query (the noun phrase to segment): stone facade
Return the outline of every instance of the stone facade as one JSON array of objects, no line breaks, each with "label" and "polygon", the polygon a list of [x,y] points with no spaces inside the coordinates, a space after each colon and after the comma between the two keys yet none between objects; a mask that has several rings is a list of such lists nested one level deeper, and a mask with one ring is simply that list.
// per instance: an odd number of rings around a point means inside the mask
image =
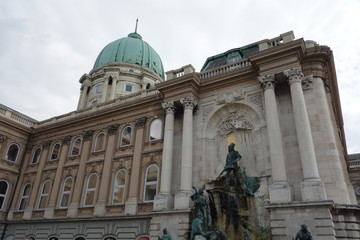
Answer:
[{"label": "stone facade", "polygon": [[[228,144],[234,141],[243,158],[240,162],[241,169],[245,168],[248,176],[272,176],[261,179],[259,188],[254,197],[244,198],[239,211],[241,218],[247,219],[251,237],[276,240],[291,239],[305,222],[315,239],[359,239],[359,207],[349,178],[346,149],[333,55],[329,47],[316,45],[313,41],[295,40],[292,31],[278,37],[255,43],[258,50],[238,61],[197,73],[191,65],[167,72],[167,80],[163,81],[148,69],[129,63],[110,64],[84,75],[80,80],[82,88],[77,111],[39,122],[0,105],[0,182],[6,191],[1,195],[0,230],[5,239],[22,239],[27,236],[37,239],[157,239],[165,227],[173,239],[188,239],[192,218],[190,197],[194,187],[206,186],[209,194],[214,194],[213,203],[217,209],[222,204],[217,191],[218,184],[224,179],[219,176],[224,167]],[[122,93],[123,87],[116,87],[127,82],[136,83],[135,93]],[[102,84],[103,94],[96,95],[97,84]],[[234,239],[242,239],[235,229]]]}]

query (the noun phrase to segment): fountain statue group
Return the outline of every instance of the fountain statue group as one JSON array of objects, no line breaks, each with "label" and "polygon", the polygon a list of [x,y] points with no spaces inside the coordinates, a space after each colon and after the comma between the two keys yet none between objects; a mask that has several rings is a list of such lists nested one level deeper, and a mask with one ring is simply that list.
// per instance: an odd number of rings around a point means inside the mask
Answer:
[{"label": "fountain statue group", "polygon": [[[212,220],[210,206],[208,197],[204,194],[206,191],[205,185],[197,190],[194,186],[195,193],[190,196],[190,198],[193,202],[193,220],[191,226],[190,240],[201,240],[205,239],[216,240],[227,240],[227,234],[223,231],[219,229],[214,225]],[[270,175],[255,177],[250,177],[246,175],[245,168],[239,172],[240,167],[239,167],[238,163],[242,158],[238,151],[235,150],[235,144],[231,143],[228,147],[228,152],[224,169],[220,174],[219,178],[225,171],[226,173],[224,192],[230,192],[231,184],[231,173],[233,173],[235,185],[235,192],[238,197],[240,191],[247,196],[254,197],[260,186],[260,179],[266,177],[270,177]],[[307,229],[307,225],[301,224],[301,230],[296,235],[295,240],[312,240],[311,234]],[[251,240],[251,235],[246,223],[242,222],[241,224],[243,229],[241,239],[246,240]],[[160,240],[170,240],[170,236],[167,232],[167,228],[163,228],[163,237],[157,238]],[[234,213],[236,209],[230,209]],[[231,205],[230,208],[234,208]]]}]

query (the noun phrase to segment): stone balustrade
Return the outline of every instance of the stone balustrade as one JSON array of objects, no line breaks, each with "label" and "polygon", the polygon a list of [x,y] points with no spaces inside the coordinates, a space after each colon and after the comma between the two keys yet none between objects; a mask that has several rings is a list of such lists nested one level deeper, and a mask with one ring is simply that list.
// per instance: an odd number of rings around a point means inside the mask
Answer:
[{"label": "stone balustrade", "polygon": [[173,70],[166,72],[166,79],[169,80],[180,77],[184,75],[189,74],[195,72],[195,68],[190,64],[188,65],[187,65],[175,70]]},{"label": "stone balustrade", "polygon": [[248,58],[240,60],[240,61],[225,65],[219,67],[203,72],[198,73],[198,75],[201,80],[204,79],[214,77],[220,75],[236,70],[250,66],[252,66]]},{"label": "stone balustrade", "polygon": [[277,37],[270,39],[266,39],[258,42],[259,47],[259,51],[262,51],[271,48],[279,46],[283,44],[294,40],[295,38],[293,31],[290,31],[283,34],[282,34],[278,37]]},{"label": "stone balustrade", "polygon": [[16,111],[3,105],[0,105],[0,116],[10,119],[16,122],[29,127],[33,127],[39,122],[37,121],[20,113],[19,113]]},{"label": "stone balustrade", "polygon": [[353,169],[354,168],[360,168],[360,160],[351,160],[353,161],[349,161],[349,168]]}]

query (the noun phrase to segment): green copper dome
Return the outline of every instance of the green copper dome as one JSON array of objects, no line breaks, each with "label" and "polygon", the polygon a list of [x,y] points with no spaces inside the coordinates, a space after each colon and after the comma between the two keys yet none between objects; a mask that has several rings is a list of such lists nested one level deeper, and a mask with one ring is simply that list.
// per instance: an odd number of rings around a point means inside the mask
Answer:
[{"label": "green copper dome", "polygon": [[164,79],[164,72],[162,63],[161,59],[154,49],[146,42],[142,40],[142,37],[138,33],[134,32],[129,34],[128,37],[125,37],[112,42],[105,46],[98,56],[95,62],[94,67],[95,68],[114,62],[121,62],[135,64],[151,69],[159,76]]}]

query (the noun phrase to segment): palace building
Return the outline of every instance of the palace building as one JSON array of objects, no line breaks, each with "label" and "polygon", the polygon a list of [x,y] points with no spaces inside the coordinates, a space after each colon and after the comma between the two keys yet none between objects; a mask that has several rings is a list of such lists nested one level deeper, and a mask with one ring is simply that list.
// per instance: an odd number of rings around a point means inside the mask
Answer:
[{"label": "palace building", "polygon": [[[315,240],[360,239],[360,209],[349,176],[346,144],[333,54],[330,48],[310,40],[296,39],[291,31],[274,38],[259,41],[207,58],[200,72],[195,71],[191,64],[164,73],[161,57],[136,31],[128,36],[107,44],[99,54],[91,71],[80,78],[81,92],[76,110],[41,122],[0,104],[0,239],[21,240],[25,237],[35,240],[83,240],[158,239],[165,227],[172,239],[188,239],[193,215],[191,210],[193,189],[205,185],[210,203],[212,219],[222,229],[228,205],[224,204],[222,188],[224,177],[218,175],[223,171],[229,143],[234,142],[243,159],[238,163],[247,176],[256,177],[260,186],[252,196],[243,196],[234,205],[233,212],[241,221],[246,222],[252,239],[285,240],[295,236],[301,224],[306,224]],[[245,225],[232,229],[226,215],[226,230],[233,239],[243,239],[241,232]]]}]

